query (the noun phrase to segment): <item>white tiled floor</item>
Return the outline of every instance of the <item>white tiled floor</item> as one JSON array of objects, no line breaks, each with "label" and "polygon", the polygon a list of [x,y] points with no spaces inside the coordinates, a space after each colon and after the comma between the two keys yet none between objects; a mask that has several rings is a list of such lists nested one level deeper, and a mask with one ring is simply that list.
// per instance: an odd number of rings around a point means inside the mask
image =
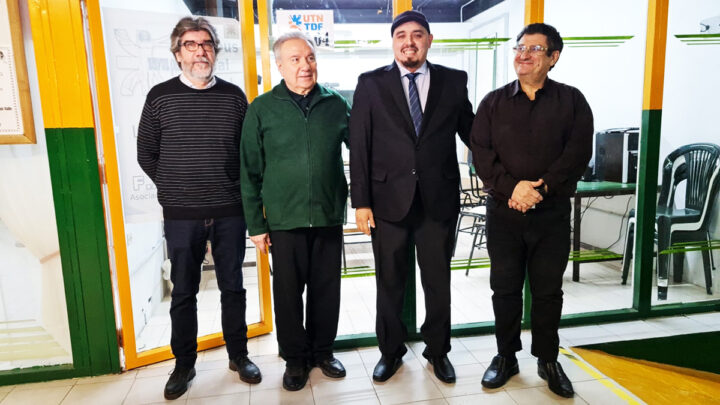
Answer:
[{"label": "white tiled floor", "polygon": [[[530,404],[557,403],[604,404],[627,403],[607,386],[623,389],[610,380],[601,381],[562,355],[561,360],[578,393],[574,399],[566,400],[553,395],[536,373],[535,360],[529,353],[530,334],[523,331],[522,341],[526,349],[518,353],[522,370],[503,389],[487,390],[480,385],[482,375],[496,351],[494,338],[490,336],[454,338],[449,356],[456,368],[458,381],[451,385],[438,382],[421,354],[425,344],[416,342],[407,344],[410,350],[404,359],[404,365],[390,381],[380,384],[371,379],[372,370],[379,357],[378,348],[364,348],[336,353],[348,370],[348,376],[340,380],[327,379],[315,368],[306,389],[292,393],[280,388],[284,364],[277,354],[277,345],[273,334],[251,339],[248,345],[250,353],[263,372],[263,383],[252,386],[240,382],[236,375],[228,370],[225,349],[220,348],[200,353],[196,367],[198,373],[188,393],[174,402],[193,404],[331,404],[335,403],[352,404]],[[170,361],[117,375],[55,382],[11,387],[0,387],[0,404],[57,404],[61,403],[142,404],[163,402],[162,389],[174,364]],[[645,338],[720,329],[720,313],[566,328],[560,330],[561,346],[566,347],[611,341]],[[565,293],[564,314],[630,307],[633,287],[620,285],[619,262],[582,264],[580,282],[571,282],[571,265],[565,275]],[[454,324],[493,320],[487,269],[473,269],[467,277],[464,271],[452,272],[452,318]],[[373,277],[343,278],[339,335],[373,332],[375,319],[375,281]],[[218,297],[215,282],[209,277],[199,297],[199,310],[205,311],[208,325],[218,331]],[[348,266],[374,266],[369,244],[347,245]],[[686,302],[708,299],[702,286],[673,286],[669,299]],[[455,257],[466,258],[469,252],[467,236],[461,236]],[[257,312],[257,294],[251,297],[252,280],[248,280],[248,314]],[[417,298],[419,323],[424,317],[422,290],[418,282]],[[147,333],[157,333],[156,339],[165,339],[167,331],[154,332],[150,328]],[[166,317],[167,309],[163,307],[157,316]],[[476,256],[487,256],[482,249]]]},{"label": "white tiled floor", "polygon": [[[492,405],[557,404],[609,404],[642,403],[639,399],[580,359],[575,361],[562,353],[559,359],[577,391],[574,399],[564,399],[552,394],[536,373],[535,359],[525,350],[518,353],[521,372],[500,389],[490,390],[481,387],[480,380],[496,350],[494,337],[488,335],[454,338],[449,356],[456,368],[457,380],[456,384],[445,384],[435,378],[431,367],[421,355],[425,343],[411,342],[403,364],[395,376],[385,383],[376,383],[371,379],[372,371],[380,355],[376,347],[362,348],[335,353],[347,368],[347,377],[336,380],[327,378],[317,369],[312,370],[308,385],[300,392],[287,392],[280,387],[284,363],[278,355],[274,334],[250,339],[249,346],[251,356],[263,372],[263,382],[257,385],[248,385],[240,381],[235,373],[228,371],[225,348],[221,347],[200,353],[196,367],[197,375],[187,393],[172,403],[181,404],[408,404],[488,404]],[[103,404],[142,404],[163,403],[162,390],[173,367],[172,360],[115,375],[0,387],[0,405],[21,404]],[[565,348],[584,344],[672,335],[676,334],[718,330],[720,326],[720,312],[610,324],[564,328],[560,330],[561,344]],[[530,334],[525,330],[522,335],[523,347],[529,348]]]},{"label": "white tiled floor", "polygon": [[[410,349],[404,358],[404,364],[388,382],[376,383],[371,378],[372,370],[379,357],[377,347],[357,349],[335,353],[347,368],[347,377],[336,380],[327,378],[317,369],[312,370],[308,386],[299,392],[287,392],[280,387],[284,364],[276,353],[268,354],[252,353],[254,359],[263,372],[263,383],[256,385],[248,385],[240,381],[235,373],[228,370],[223,347],[201,353],[197,365],[197,375],[187,393],[172,403],[187,404],[345,404],[476,404],[511,404],[566,403],[593,404],[624,403],[612,390],[596,381],[589,373],[562,355],[560,359],[569,377],[574,383],[578,393],[574,399],[566,400],[552,394],[536,373],[535,360],[525,353],[520,356],[521,373],[510,380],[503,389],[488,390],[481,387],[480,380],[494,352],[494,336],[476,336],[452,340],[453,349],[450,356],[455,365],[458,378],[456,384],[445,384],[435,378],[431,368],[421,356],[424,344],[415,342],[408,345]],[[116,375],[39,383],[0,388],[0,404],[48,404],[147,404],[164,402],[162,391],[173,363],[169,361]],[[268,352],[271,346],[261,342],[274,340],[273,334],[252,339],[256,347],[264,347]],[[523,340],[530,338],[524,333]]]}]

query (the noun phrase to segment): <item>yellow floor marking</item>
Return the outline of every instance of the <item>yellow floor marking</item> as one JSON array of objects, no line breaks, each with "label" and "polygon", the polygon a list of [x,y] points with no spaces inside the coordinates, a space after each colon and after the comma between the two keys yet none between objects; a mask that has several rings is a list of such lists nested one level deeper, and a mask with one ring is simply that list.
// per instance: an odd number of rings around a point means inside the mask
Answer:
[{"label": "yellow floor marking", "polygon": [[645,402],[652,405],[703,404],[720,404],[720,375],[691,369],[616,356],[596,350],[573,348],[575,354]]},{"label": "yellow floor marking", "polygon": [[640,405],[640,403],[631,397],[622,389],[617,386],[617,384],[611,381],[604,376],[588,366],[585,362],[579,359],[575,354],[568,350],[561,347],[559,352],[561,353],[579,367],[598,381],[610,389],[615,394],[629,404],[636,405]]}]

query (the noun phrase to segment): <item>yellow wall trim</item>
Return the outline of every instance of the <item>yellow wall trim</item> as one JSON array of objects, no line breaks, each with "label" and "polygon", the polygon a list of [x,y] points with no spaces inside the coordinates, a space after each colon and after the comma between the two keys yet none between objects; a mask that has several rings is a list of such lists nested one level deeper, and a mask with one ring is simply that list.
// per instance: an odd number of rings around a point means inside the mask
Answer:
[{"label": "yellow wall trim", "polygon": [[412,10],[412,0],[393,0],[392,2],[393,14],[393,18],[399,14],[406,11],[411,10]]},{"label": "yellow wall trim", "polygon": [[544,0],[525,0],[525,9],[524,24],[527,25],[534,23],[540,23],[544,22]]},{"label": "yellow wall trim", "polygon": [[90,91],[80,2],[76,0],[58,1],[34,0],[29,2],[29,13],[36,60],[44,123],[46,128],[86,128],[94,126]]},{"label": "yellow wall trim", "polygon": [[254,14],[252,1],[241,1],[237,4],[240,18],[241,36],[243,51],[243,60],[245,72],[245,92],[249,101],[252,102],[258,94],[256,51],[254,29]]},{"label": "yellow wall trim", "polygon": [[668,9],[669,0],[648,0],[648,9],[647,31],[645,69],[643,95],[643,110],[661,110],[663,98],[665,60],[667,37]]},{"label": "yellow wall trim", "polygon": [[268,0],[258,0],[257,3],[258,21],[260,40],[261,61],[262,69],[262,76],[263,92],[270,91],[272,87],[270,57],[270,44],[271,26],[269,22],[270,18],[270,14],[267,6]]}]

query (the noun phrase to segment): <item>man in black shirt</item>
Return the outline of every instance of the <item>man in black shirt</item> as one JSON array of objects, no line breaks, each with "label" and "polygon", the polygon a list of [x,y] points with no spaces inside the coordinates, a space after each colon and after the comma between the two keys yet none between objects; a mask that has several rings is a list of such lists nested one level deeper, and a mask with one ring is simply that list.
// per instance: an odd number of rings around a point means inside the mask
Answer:
[{"label": "man in black shirt", "polygon": [[532,330],[532,354],[538,358],[538,374],[548,381],[549,388],[562,397],[573,397],[573,387],[557,361],[559,343],[558,328],[562,307],[562,277],[567,265],[570,246],[570,198],[591,156],[593,128],[593,118],[589,105],[579,90],[547,78],[548,73],[557,62],[563,47],[562,38],[554,28],[545,24],[532,24],[525,27],[517,37],[514,65],[518,79],[488,94],[480,103],[471,133],[471,146],[476,170],[490,196],[487,209],[488,249],[491,261],[490,283],[492,288],[498,350],[481,383],[488,388],[499,388],[513,375],[519,372],[515,352],[521,350],[522,289],[527,270],[532,296],[531,326]]}]

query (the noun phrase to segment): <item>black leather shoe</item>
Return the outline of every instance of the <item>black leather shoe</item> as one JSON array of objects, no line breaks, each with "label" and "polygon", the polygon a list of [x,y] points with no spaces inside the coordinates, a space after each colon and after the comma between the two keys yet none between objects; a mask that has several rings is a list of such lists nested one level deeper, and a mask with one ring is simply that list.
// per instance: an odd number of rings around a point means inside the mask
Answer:
[{"label": "black leather shoe", "polygon": [[373,371],[373,380],[378,382],[382,382],[386,381],[395,374],[395,373],[402,364],[402,358],[391,357],[381,356]]},{"label": "black leather shoe", "polygon": [[235,359],[231,359],[229,362],[229,366],[230,370],[238,372],[240,380],[249,384],[257,384],[261,382],[262,378],[261,372],[257,366],[246,356],[242,356]]},{"label": "black leather shoe", "polygon": [[307,367],[303,366],[287,366],[283,375],[283,388],[289,391],[297,391],[303,389],[306,384],[309,375],[309,371]]},{"label": "black leather shoe", "polygon": [[570,381],[564,372],[559,362],[546,362],[538,360],[538,375],[543,379],[548,381],[548,386],[550,390],[561,397],[570,398],[574,397],[574,391]]},{"label": "black leather shoe", "polygon": [[321,369],[323,374],[328,377],[333,378],[341,378],[346,376],[346,371],[342,363],[337,359],[333,357],[317,362],[316,365]]},{"label": "black leather shoe", "polygon": [[423,353],[423,355],[433,367],[435,376],[443,382],[448,383],[453,383],[456,381],[456,377],[454,368],[448,358],[446,354],[438,357],[432,357]]},{"label": "black leather shoe", "polygon": [[176,399],[183,395],[187,391],[189,382],[195,377],[196,373],[194,368],[188,368],[176,366],[165,385],[164,394],[165,399],[172,400]]},{"label": "black leather shoe", "polygon": [[519,373],[519,369],[517,359],[513,359],[509,360],[505,357],[501,355],[496,355],[492,360],[491,364],[485,372],[482,379],[481,384],[487,388],[498,388],[504,385],[510,377]]}]

